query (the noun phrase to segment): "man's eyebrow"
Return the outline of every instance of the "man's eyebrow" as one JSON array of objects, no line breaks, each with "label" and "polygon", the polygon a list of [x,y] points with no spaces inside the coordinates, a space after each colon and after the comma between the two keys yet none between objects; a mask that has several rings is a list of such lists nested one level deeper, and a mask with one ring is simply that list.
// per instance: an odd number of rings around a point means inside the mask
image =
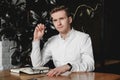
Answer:
[{"label": "man's eyebrow", "polygon": [[52,19],[52,21],[56,21],[58,19]]}]

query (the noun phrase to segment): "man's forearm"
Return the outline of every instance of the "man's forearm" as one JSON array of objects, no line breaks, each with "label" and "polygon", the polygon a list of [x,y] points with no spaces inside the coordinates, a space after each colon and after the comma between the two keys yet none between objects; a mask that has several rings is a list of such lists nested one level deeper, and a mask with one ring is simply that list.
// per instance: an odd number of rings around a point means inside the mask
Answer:
[{"label": "man's forearm", "polygon": [[41,60],[40,47],[39,48],[40,41],[33,41],[32,44],[31,59],[33,67],[37,67],[41,66]]},{"label": "man's forearm", "polygon": [[88,71],[93,71],[94,69],[94,60],[92,58],[88,58],[87,56],[87,59],[82,61],[81,63],[81,61],[77,61],[73,63],[71,63],[72,67],[71,71],[79,71],[83,72]]}]

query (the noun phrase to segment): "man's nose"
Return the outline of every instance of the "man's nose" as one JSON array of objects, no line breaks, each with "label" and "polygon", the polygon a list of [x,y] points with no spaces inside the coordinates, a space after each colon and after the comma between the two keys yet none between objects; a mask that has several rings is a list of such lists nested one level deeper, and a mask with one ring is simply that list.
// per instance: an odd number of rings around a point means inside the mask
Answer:
[{"label": "man's nose", "polygon": [[59,19],[57,22],[57,25],[61,25],[61,21]]}]

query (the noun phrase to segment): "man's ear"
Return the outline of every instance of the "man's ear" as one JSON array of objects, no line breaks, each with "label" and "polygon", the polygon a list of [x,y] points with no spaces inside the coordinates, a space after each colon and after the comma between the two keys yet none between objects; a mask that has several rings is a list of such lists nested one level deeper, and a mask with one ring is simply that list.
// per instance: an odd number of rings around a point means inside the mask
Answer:
[{"label": "man's ear", "polygon": [[72,17],[70,15],[69,20],[70,25],[72,22]]}]

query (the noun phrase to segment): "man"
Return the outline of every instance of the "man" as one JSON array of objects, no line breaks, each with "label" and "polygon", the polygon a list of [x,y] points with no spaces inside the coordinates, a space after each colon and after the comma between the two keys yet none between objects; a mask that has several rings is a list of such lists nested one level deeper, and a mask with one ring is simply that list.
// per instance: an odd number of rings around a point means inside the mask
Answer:
[{"label": "man", "polygon": [[39,47],[40,41],[40,40],[44,34],[45,29],[45,25],[43,24],[38,24],[36,28],[35,28],[33,41],[32,44],[31,60],[32,60],[33,67],[38,67],[42,66],[47,63],[50,59],[52,59],[55,66],[55,68],[50,70],[47,74],[49,76],[57,76],[68,71],[76,72],[81,71],[93,71],[94,69],[94,63],[92,47],[90,36],[88,34],[75,30],[71,27],[72,19],[68,10],[69,9],[63,6],[59,6],[59,7],[54,8],[50,13],[53,23],[56,29],[59,33],[59,34],[54,36],[49,39],[48,40],[45,44],[42,50],[40,50],[40,45]]}]

